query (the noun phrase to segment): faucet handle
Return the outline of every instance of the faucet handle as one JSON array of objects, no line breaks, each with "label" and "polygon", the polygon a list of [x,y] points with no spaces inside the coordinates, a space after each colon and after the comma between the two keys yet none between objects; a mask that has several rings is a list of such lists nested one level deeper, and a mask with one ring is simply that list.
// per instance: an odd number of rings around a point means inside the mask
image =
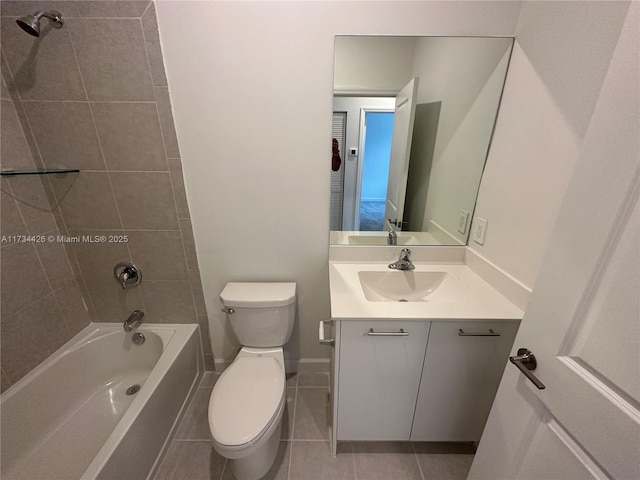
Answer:
[{"label": "faucet handle", "polygon": [[115,278],[119,281],[123,289],[139,285],[141,281],[141,271],[137,266],[130,262],[119,262],[114,268],[114,274]]}]

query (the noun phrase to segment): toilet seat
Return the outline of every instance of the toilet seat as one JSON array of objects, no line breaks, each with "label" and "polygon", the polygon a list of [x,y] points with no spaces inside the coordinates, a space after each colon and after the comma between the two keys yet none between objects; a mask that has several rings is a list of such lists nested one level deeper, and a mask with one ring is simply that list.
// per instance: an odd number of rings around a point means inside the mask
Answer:
[{"label": "toilet seat", "polygon": [[225,370],[216,383],[211,395],[208,412],[210,429],[214,442],[226,450],[242,450],[257,443],[279,418],[284,408],[285,398],[285,375],[281,364],[272,356],[257,355],[238,357],[227,370]]}]

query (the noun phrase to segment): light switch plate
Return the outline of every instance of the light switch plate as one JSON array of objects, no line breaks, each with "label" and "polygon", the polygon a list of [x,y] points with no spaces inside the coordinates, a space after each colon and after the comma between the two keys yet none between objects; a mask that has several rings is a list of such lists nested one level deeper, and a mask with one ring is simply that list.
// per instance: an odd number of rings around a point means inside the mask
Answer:
[{"label": "light switch plate", "polygon": [[463,209],[460,210],[460,211],[458,223],[458,229],[457,229],[459,233],[464,234],[466,233],[468,220],[469,216],[469,212]]},{"label": "light switch plate", "polygon": [[481,245],[483,245],[485,241],[486,232],[488,221],[485,219],[480,217],[476,217],[473,223],[473,241]]}]

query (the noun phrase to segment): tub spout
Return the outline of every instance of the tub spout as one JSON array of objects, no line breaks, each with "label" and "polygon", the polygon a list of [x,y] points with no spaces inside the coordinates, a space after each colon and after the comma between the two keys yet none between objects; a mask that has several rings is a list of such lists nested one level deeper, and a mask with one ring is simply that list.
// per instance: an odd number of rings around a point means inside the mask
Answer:
[{"label": "tub spout", "polygon": [[123,323],[123,327],[125,332],[129,332],[138,327],[142,322],[144,316],[144,312],[140,310],[135,310]]}]

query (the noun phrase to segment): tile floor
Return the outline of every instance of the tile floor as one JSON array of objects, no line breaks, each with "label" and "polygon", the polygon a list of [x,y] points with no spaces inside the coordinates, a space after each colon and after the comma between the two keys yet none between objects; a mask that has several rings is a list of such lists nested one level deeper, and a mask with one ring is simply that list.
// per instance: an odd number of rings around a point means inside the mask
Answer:
[{"label": "tile floor", "polygon": [[[470,444],[423,443],[411,442],[339,442],[337,458],[330,455],[329,434],[327,425],[328,375],[321,373],[302,373],[291,375],[287,381],[287,407],[284,414],[280,450],[272,468],[264,480],[466,480],[473,457],[474,447]],[[225,459],[213,450],[210,443],[207,416],[207,409],[209,397],[218,375],[211,373],[206,373],[153,480],[234,480],[231,470]]]}]

